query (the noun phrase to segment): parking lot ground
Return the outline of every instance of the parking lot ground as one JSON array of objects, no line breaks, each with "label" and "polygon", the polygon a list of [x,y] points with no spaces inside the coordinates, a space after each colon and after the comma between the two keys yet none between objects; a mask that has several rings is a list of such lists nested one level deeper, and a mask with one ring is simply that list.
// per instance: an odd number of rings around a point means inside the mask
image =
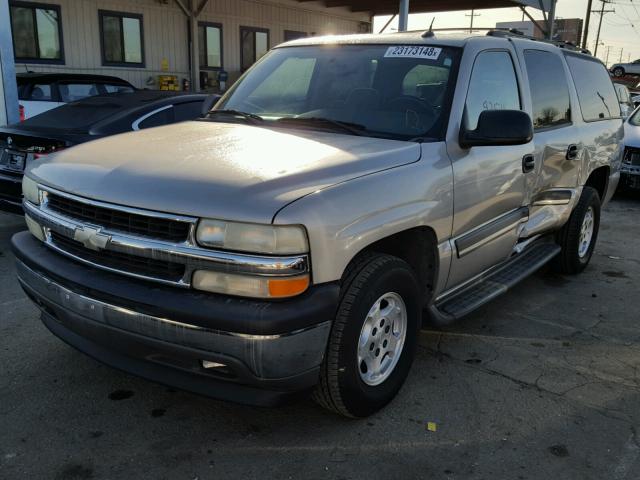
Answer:
[{"label": "parking lot ground", "polygon": [[9,245],[10,235],[25,228],[17,217],[0,217],[0,479],[27,479],[283,479],[556,479],[635,480],[640,478],[640,382],[640,195],[617,198],[604,211],[599,243],[590,266],[581,276],[559,276],[545,269],[473,315],[446,329],[424,329],[413,369],[398,398],[383,411],[365,420],[345,420],[322,410],[309,401],[276,409],[253,408],[220,402],[161,386],[106,367],[70,348],[48,332],[17,285]]}]

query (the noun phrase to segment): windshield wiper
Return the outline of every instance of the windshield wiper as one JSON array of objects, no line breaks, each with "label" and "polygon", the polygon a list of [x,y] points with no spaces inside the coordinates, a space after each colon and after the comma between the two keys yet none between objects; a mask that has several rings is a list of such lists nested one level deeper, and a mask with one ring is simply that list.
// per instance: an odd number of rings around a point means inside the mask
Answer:
[{"label": "windshield wiper", "polygon": [[330,127],[330,128],[347,132],[353,135],[362,135],[367,129],[364,125],[348,122],[340,121],[322,117],[282,117],[275,121],[282,123],[286,123],[324,127]]},{"label": "windshield wiper", "polygon": [[249,120],[262,122],[264,119],[260,116],[256,114],[241,111],[232,109],[221,109],[217,110],[213,109],[208,111],[207,116],[208,117],[221,114],[226,115],[240,117]]}]

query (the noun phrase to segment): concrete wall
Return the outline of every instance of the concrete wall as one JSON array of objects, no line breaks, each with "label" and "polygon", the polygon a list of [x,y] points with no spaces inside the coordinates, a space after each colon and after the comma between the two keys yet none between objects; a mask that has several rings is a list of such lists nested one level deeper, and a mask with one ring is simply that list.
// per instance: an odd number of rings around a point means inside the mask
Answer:
[{"label": "concrete wall", "polygon": [[[125,79],[139,87],[149,86],[146,80],[161,74],[172,74],[184,78],[189,78],[188,35],[187,19],[174,0],[43,0],[45,4],[60,4],[62,23],[65,65],[16,63],[16,71],[57,71],[114,75]],[[250,26],[270,29],[271,47],[283,41],[285,29],[318,34],[358,32],[370,19],[367,13],[355,13],[343,8],[325,8],[318,2],[298,2],[294,0],[210,0],[198,20],[223,23],[223,49],[224,67],[230,74],[230,80],[237,78],[240,68],[240,26]],[[145,68],[120,67],[102,67],[101,62],[98,9],[143,14]],[[163,58],[168,59],[169,71],[163,72],[161,67]]]}]

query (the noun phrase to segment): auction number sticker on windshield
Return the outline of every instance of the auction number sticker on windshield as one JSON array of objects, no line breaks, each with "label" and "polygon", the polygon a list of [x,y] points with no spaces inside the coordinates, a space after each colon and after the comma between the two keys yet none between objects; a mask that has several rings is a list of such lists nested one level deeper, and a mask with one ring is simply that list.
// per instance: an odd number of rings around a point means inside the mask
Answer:
[{"label": "auction number sticker on windshield", "polygon": [[442,49],[437,47],[419,46],[392,46],[388,48],[384,56],[384,57],[407,58],[420,58],[433,60],[437,60],[440,54]]}]

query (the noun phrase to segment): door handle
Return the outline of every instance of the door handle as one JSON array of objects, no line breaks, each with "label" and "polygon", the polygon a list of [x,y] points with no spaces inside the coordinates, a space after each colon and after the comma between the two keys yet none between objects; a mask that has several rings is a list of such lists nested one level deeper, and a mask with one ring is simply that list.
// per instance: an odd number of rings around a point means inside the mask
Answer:
[{"label": "door handle", "polygon": [[535,167],[535,159],[534,155],[530,154],[528,154],[523,157],[522,162],[522,169],[523,173],[527,173],[533,171]]},{"label": "door handle", "polygon": [[577,158],[578,154],[578,146],[574,144],[570,144],[567,150],[566,157],[567,160],[573,160]]}]

